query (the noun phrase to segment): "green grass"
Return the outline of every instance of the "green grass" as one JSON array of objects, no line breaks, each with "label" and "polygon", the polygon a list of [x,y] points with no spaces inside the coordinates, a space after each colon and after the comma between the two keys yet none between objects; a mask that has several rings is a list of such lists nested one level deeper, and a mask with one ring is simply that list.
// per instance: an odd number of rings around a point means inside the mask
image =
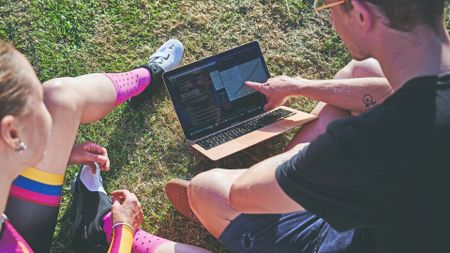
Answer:
[{"label": "green grass", "polygon": [[[180,0],[173,1],[115,0],[98,1],[40,0],[24,0],[16,1],[0,0],[0,37],[14,43],[29,59],[42,81],[64,76],[74,76],[94,72],[125,71],[143,62],[161,43],[170,38],[178,38],[186,45],[185,64],[253,40],[259,41],[272,75],[284,74],[309,78],[331,78],[336,71],[347,63],[350,59],[338,37],[330,28],[318,21],[311,9],[312,0],[210,0],[206,1]],[[136,193],[142,202],[146,216],[143,228],[152,233],[174,240],[202,246],[216,252],[225,252],[214,239],[199,225],[189,222],[174,211],[165,197],[163,189],[165,182],[174,177],[189,178],[202,171],[216,167],[231,168],[242,168],[280,152],[293,135],[293,131],[217,162],[212,162],[195,152],[186,145],[179,125],[167,94],[163,91],[162,95],[139,111],[132,111],[125,105],[120,106],[102,121],[82,126],[79,132],[78,141],[93,141],[105,146],[109,151],[112,162],[112,171],[104,175],[107,190],[126,188]],[[59,221],[55,234],[52,252],[71,252],[70,228],[72,215],[69,182],[77,169],[69,167]],[[290,101],[291,106],[308,111],[312,109],[316,102],[303,98],[298,98]]]}]

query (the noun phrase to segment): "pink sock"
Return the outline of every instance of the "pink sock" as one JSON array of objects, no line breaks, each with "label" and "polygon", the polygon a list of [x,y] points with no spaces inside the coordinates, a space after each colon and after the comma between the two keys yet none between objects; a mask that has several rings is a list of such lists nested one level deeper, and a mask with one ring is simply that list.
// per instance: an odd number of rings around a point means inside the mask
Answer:
[{"label": "pink sock", "polygon": [[106,76],[112,81],[116,91],[116,101],[115,106],[119,105],[130,98],[135,96],[141,93],[150,83],[151,79],[151,75],[149,71],[145,68],[139,68],[128,72],[120,73],[105,73]]},{"label": "pink sock", "polygon": [[[132,253],[152,253],[156,251],[158,247],[167,242],[169,242],[169,240],[164,239],[148,233],[142,230],[137,229],[134,237],[132,249]],[[103,218],[103,228],[105,232],[107,238],[107,242],[110,243],[112,239],[112,220],[111,213],[107,213]]]}]

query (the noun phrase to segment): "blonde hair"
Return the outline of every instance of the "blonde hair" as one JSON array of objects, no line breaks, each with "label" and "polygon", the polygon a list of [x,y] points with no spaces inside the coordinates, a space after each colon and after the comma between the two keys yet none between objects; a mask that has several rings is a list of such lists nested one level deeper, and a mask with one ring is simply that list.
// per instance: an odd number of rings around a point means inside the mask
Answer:
[{"label": "blonde hair", "polygon": [[12,115],[16,116],[25,111],[29,95],[31,91],[31,86],[28,78],[21,73],[17,58],[18,53],[10,43],[0,40],[0,120],[7,115]]}]

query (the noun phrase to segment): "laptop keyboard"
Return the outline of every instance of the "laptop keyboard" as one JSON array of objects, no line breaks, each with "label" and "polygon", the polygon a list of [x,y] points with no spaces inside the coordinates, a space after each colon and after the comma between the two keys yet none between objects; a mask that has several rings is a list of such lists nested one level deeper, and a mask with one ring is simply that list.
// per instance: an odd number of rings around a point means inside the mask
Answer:
[{"label": "laptop keyboard", "polygon": [[280,108],[271,112],[263,114],[254,118],[250,120],[237,125],[224,131],[219,132],[204,139],[200,140],[196,143],[206,150],[208,150],[227,142],[249,133],[269,125],[276,122],[280,120],[291,116],[296,113]]}]

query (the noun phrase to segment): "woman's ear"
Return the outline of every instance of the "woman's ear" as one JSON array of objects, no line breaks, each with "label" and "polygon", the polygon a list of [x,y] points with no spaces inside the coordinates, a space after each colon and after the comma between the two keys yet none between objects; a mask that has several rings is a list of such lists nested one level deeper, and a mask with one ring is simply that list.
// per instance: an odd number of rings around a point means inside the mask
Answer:
[{"label": "woman's ear", "polygon": [[0,122],[0,138],[9,146],[13,149],[15,150],[20,144],[20,140],[17,127],[16,126],[16,122],[17,122],[15,117],[10,115],[6,115]]}]

